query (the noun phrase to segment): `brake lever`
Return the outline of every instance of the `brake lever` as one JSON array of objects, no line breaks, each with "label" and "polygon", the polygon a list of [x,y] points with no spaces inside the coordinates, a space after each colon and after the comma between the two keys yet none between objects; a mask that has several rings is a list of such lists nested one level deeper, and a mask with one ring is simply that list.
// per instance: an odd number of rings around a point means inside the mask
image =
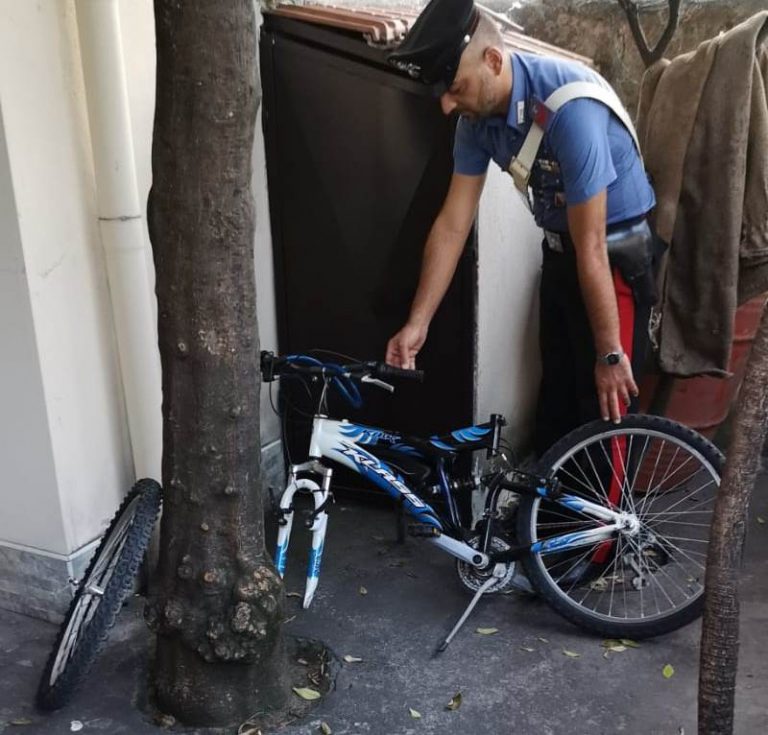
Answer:
[{"label": "brake lever", "polygon": [[394,393],[395,387],[377,378],[374,378],[367,374],[360,379],[362,383],[369,383],[388,391],[391,393]]}]

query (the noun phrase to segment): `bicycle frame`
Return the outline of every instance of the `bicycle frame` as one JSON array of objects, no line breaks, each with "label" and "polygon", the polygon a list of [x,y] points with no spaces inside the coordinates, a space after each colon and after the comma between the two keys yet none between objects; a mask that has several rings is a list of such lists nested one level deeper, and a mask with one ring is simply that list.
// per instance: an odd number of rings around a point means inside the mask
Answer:
[{"label": "bicycle frame", "polygon": [[[612,510],[578,497],[560,493],[544,486],[534,488],[529,485],[504,483],[502,474],[498,473],[496,485],[522,492],[533,492],[577,512],[604,522],[602,527],[562,535],[489,555],[450,535],[444,522],[430,505],[420,498],[399,475],[397,470],[365,449],[363,445],[378,445],[383,438],[386,446],[406,454],[414,451],[399,434],[317,415],[313,422],[308,462],[290,467],[288,483],[279,503],[281,520],[278,535],[275,563],[280,576],[284,574],[293,516],[293,498],[297,491],[311,491],[314,501],[314,510],[307,526],[313,533],[303,607],[309,607],[317,587],[327,525],[326,505],[329,501],[332,469],[320,463],[322,458],[331,459],[359,474],[403,504],[404,509],[428,532],[423,534],[430,543],[466,563],[476,567],[483,567],[520,558],[525,553],[545,553],[584,546],[611,539],[619,529],[633,530],[634,516]],[[444,472],[441,466],[439,474],[441,488],[448,502],[449,510],[453,508],[451,492]],[[486,512],[494,514],[499,492],[490,492],[486,500]]]}]

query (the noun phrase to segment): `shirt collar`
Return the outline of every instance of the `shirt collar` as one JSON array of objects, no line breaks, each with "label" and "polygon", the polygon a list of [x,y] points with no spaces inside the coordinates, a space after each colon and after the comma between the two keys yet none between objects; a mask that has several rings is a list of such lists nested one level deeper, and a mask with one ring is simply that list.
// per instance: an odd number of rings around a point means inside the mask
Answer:
[{"label": "shirt collar", "polygon": [[526,100],[528,97],[528,86],[527,81],[523,67],[515,53],[511,53],[511,57],[513,76],[512,91],[507,115],[506,124],[517,131],[522,133],[524,124],[518,123],[518,106],[522,105],[524,110]]}]

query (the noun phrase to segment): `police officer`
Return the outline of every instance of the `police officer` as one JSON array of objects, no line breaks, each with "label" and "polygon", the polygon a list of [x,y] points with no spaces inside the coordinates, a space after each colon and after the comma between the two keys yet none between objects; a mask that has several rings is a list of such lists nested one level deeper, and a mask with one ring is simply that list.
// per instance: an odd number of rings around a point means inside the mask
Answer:
[{"label": "police officer", "polygon": [[[473,222],[491,158],[505,171],[520,158],[532,126],[543,132],[530,169],[519,188],[532,195],[531,207],[537,223],[544,231],[540,339],[543,373],[533,441],[539,454],[570,429],[599,416],[617,423],[639,394],[634,375],[643,361],[647,344],[647,323],[650,309],[649,266],[652,235],[644,218],[655,202],[627,117],[620,121],[616,104],[579,95],[553,111],[543,104],[555,91],[574,82],[592,82],[592,87],[608,87],[604,80],[582,64],[523,53],[508,53],[496,24],[468,0],[431,0],[402,44],[389,61],[434,88],[445,114],[459,113],[454,146],[454,170],[447,196],[427,238],[420,279],[406,324],[388,341],[386,359],[390,364],[413,369],[416,355],[426,340],[429,324],[449,285]],[[609,243],[619,253],[629,251],[629,264],[609,261]]]}]

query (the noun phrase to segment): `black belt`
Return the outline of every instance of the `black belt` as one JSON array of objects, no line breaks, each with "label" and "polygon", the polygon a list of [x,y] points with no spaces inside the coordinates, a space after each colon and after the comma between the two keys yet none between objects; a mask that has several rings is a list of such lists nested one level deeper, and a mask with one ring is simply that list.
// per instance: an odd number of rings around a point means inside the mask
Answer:
[{"label": "black belt", "polygon": [[[545,228],[544,233],[545,238],[544,243],[548,250],[552,252],[567,253],[575,254],[575,248],[573,240],[568,232],[561,232],[546,230]],[[647,215],[645,214],[609,225],[606,228],[607,237],[609,241],[616,237],[621,237],[631,234],[633,229],[643,224],[646,220]]]}]

